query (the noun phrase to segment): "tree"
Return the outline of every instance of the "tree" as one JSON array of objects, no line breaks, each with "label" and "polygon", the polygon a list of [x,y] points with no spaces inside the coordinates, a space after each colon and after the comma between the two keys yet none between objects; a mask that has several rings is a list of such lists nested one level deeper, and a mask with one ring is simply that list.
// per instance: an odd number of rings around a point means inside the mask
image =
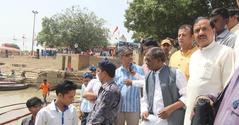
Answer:
[{"label": "tree", "polygon": [[92,12],[90,12],[86,9],[82,10],[77,6],[74,6],[71,8],[66,9],[63,13],[57,14],[49,18],[47,17],[43,18],[42,24],[42,28],[41,32],[39,32],[37,39],[39,43],[48,47],[66,47],[75,48],[76,43],[80,49],[84,50],[97,46],[106,46],[108,43],[107,39],[109,30],[103,26],[105,22],[104,20],[99,18]]},{"label": "tree", "polygon": [[141,37],[145,38],[149,37],[153,37],[154,39],[161,40],[167,37],[176,38],[177,34],[178,27],[183,24],[193,24],[193,21],[199,16],[208,16],[212,9],[219,7],[225,7],[236,6],[235,0],[134,0],[126,11],[125,18],[126,18],[125,25],[128,29],[134,32],[133,37],[137,39]]}]

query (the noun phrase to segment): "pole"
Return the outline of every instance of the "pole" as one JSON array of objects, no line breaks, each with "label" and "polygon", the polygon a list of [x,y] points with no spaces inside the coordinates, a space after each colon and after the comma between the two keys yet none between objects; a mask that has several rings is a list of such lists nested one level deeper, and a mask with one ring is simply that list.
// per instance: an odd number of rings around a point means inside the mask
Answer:
[{"label": "pole", "polygon": [[32,40],[32,49],[31,47],[32,51],[32,57],[34,54],[34,42],[35,28],[35,18],[37,13],[38,15],[38,11],[33,11],[35,10],[32,11],[34,15],[33,25],[33,29]]},{"label": "pole", "polygon": [[23,34],[22,38],[23,42],[22,51],[24,51],[24,42],[25,36]]}]

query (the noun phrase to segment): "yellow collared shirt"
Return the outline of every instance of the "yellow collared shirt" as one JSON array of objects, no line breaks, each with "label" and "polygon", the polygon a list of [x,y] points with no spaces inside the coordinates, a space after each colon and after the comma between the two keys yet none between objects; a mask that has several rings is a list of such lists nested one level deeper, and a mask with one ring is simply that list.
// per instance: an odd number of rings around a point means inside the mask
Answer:
[{"label": "yellow collared shirt", "polygon": [[187,79],[188,81],[189,75],[189,61],[192,54],[192,53],[198,49],[199,48],[196,47],[192,48],[193,49],[186,51],[188,52],[183,52],[180,50],[176,51],[171,57],[170,59],[169,66],[174,67],[178,69],[182,72],[183,72]]}]

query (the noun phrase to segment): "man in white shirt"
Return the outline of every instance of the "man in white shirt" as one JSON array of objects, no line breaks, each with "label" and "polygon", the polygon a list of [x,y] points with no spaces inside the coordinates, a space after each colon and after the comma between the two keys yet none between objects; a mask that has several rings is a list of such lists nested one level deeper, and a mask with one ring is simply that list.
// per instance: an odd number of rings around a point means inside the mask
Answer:
[{"label": "man in white shirt", "polygon": [[72,104],[76,91],[77,86],[71,81],[66,80],[62,83],[57,85],[56,90],[56,92],[57,98],[54,100],[47,106],[41,109],[37,114],[35,125],[78,125],[78,118],[76,109]]},{"label": "man in white shirt", "polygon": [[233,8],[235,9],[231,8],[229,9],[228,10],[229,14],[229,18],[227,26],[229,30],[233,33],[237,35],[239,35],[239,24],[238,19],[239,13],[239,9]]},{"label": "man in white shirt", "polygon": [[215,9],[211,12],[210,17],[215,26],[216,36],[215,41],[219,43],[220,44],[228,46],[232,48],[234,48],[236,39],[236,35],[230,32],[226,26],[228,23],[229,17],[229,13],[227,9],[225,8],[217,8]]},{"label": "man in white shirt", "polygon": [[141,113],[143,121],[143,124],[158,125],[183,125],[184,115],[185,111],[183,107],[186,100],[186,87],[187,81],[185,76],[179,70],[169,67],[165,64],[166,56],[163,51],[158,47],[153,47],[147,52],[145,60],[148,67],[151,71],[149,73],[145,78],[146,80],[143,92],[144,92],[143,97],[141,101]]},{"label": "man in white shirt", "polygon": [[[235,58],[236,56],[235,63],[235,67],[237,68],[239,65],[239,35],[238,35],[235,45]],[[239,0],[235,0],[237,1],[238,8],[239,6]]]},{"label": "man in white shirt", "polygon": [[234,33],[237,37],[237,41],[235,43],[235,47],[234,47],[235,49],[239,48],[239,23],[238,19],[239,15],[239,9],[233,8],[235,9],[231,8],[229,10],[228,8],[229,16],[229,20],[227,26],[230,31],[230,32]]},{"label": "man in white shirt", "polygon": [[[91,79],[88,83],[86,87],[84,88],[84,92],[82,94],[83,100],[85,101],[81,103],[81,108],[82,106],[86,108],[88,110],[82,114],[84,114],[81,120],[81,125],[86,125],[86,122],[89,114],[92,110],[98,95],[98,92],[101,86],[101,83],[98,78],[96,79]],[[85,102],[87,102],[87,105],[83,106],[84,102]]]},{"label": "man in white shirt", "polygon": [[215,35],[213,22],[212,24],[207,17],[198,17],[195,22],[193,28],[195,40],[200,48],[192,54],[190,61],[189,68],[189,72],[190,76],[188,81],[187,90],[187,95],[186,112],[185,116],[184,125],[191,125],[191,119],[190,119],[196,97],[200,95],[212,95],[216,97],[223,89],[226,85],[229,78],[234,69],[234,54],[232,49],[226,46],[221,45],[214,40],[214,35]]},{"label": "man in white shirt", "polygon": [[92,111],[93,103],[91,103],[91,101],[84,97],[84,95],[85,91],[88,86],[90,81],[93,79],[93,75],[91,73],[87,72],[83,74],[83,83],[81,89],[81,99],[80,103],[81,101],[80,106],[80,114],[79,116],[81,120],[81,125],[86,125],[87,118],[90,112]]},{"label": "man in white shirt", "polygon": [[96,79],[94,79],[90,80],[86,88],[85,89],[84,94],[83,92],[83,97],[90,101],[90,102],[94,103],[95,99],[96,100],[98,93],[99,90],[101,86],[101,83],[98,78]]},{"label": "man in white shirt", "polygon": [[236,69],[239,65],[239,24],[238,20],[239,14],[239,9],[233,8],[235,9],[228,9],[229,13],[229,21],[227,25],[231,32],[233,32],[236,36],[237,34],[237,38],[236,40],[234,49],[235,53],[235,67]]}]

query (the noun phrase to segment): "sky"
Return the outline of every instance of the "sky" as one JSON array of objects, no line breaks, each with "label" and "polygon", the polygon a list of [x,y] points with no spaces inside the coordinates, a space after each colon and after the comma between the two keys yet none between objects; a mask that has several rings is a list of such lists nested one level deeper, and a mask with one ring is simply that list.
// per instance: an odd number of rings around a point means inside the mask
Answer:
[{"label": "sky", "polygon": [[[106,22],[106,26],[112,33],[117,25],[118,27],[117,34],[123,34],[127,37],[127,41],[131,41],[132,32],[127,32],[127,30],[124,26],[124,22],[125,18],[124,17],[125,11],[128,7],[128,0],[6,0],[1,2],[0,7],[0,13],[1,17],[0,24],[0,44],[5,43],[16,43],[22,49],[26,50],[30,50],[32,45],[33,25],[34,14],[33,14],[32,10],[38,11],[38,14],[36,14],[35,29],[35,34],[41,31],[41,23],[43,17],[50,17],[65,10],[66,8],[70,8],[74,5],[78,5],[81,9],[86,8],[90,11],[95,13],[99,18],[103,18]],[[115,39],[111,40],[115,42]],[[24,48],[23,45],[23,40],[24,42]],[[26,39],[23,39],[23,35],[24,37]]]}]

